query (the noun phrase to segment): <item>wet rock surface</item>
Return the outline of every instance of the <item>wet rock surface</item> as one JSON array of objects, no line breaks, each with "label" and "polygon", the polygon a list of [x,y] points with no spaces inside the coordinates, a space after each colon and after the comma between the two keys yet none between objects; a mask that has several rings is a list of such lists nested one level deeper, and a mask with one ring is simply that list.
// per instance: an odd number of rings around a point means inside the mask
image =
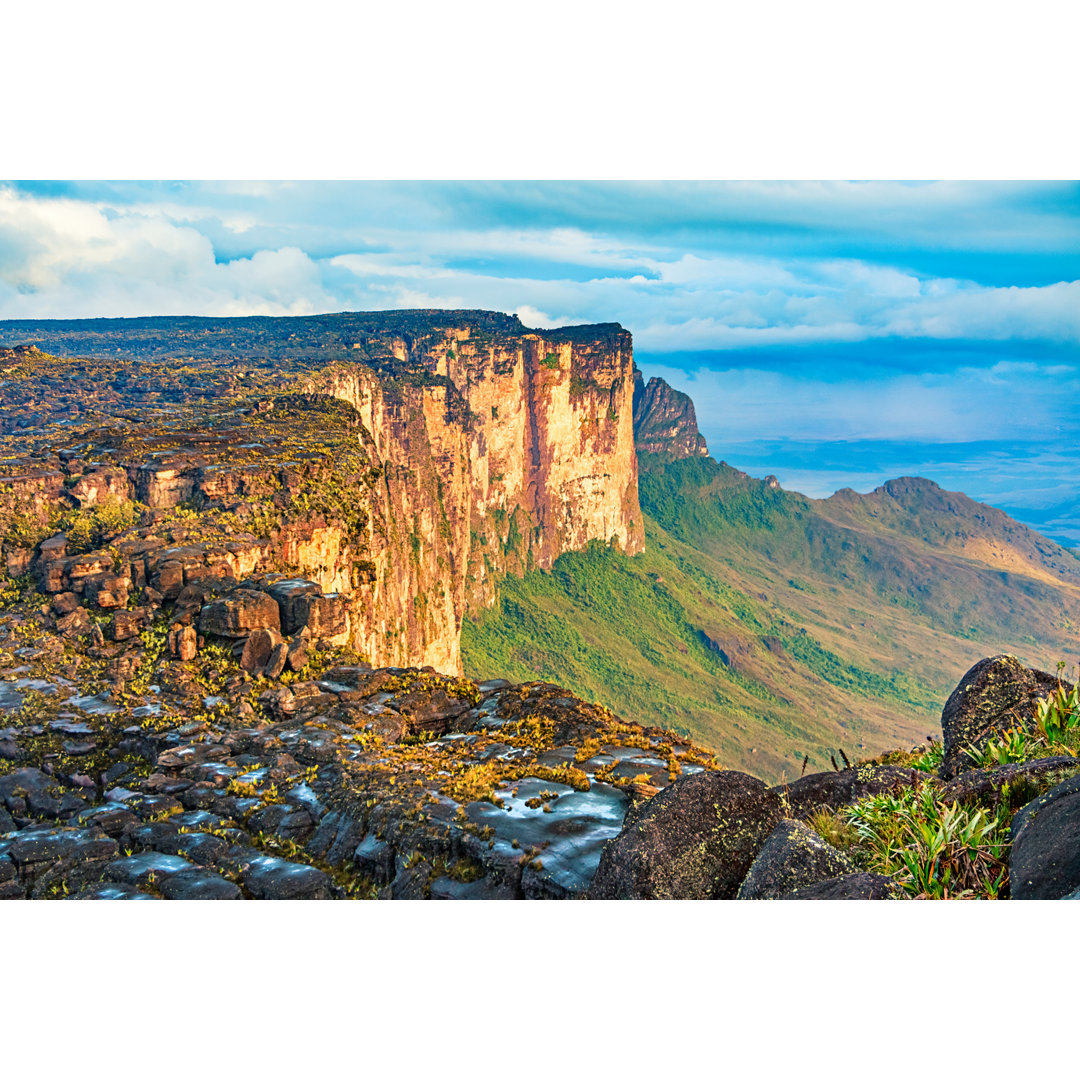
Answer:
[{"label": "wet rock surface", "polygon": [[[187,661],[171,652],[168,634],[152,624],[120,647],[156,652],[152,676],[109,682],[106,657],[94,657],[92,642],[76,643],[83,694],[75,694],[47,628],[18,615],[0,620],[0,655],[10,658],[0,723],[11,753],[0,762],[0,898],[162,899],[571,898],[585,895],[606,843],[618,834],[630,806],[680,778],[713,768],[712,757],[670,732],[641,729],[550,684],[474,683],[423,669],[371,668],[325,640],[295,634],[307,653],[298,669],[266,663],[246,671],[241,649],[204,643]],[[43,653],[29,666],[14,654],[31,638]],[[246,641],[262,633],[272,640],[277,631],[255,626]]]}]

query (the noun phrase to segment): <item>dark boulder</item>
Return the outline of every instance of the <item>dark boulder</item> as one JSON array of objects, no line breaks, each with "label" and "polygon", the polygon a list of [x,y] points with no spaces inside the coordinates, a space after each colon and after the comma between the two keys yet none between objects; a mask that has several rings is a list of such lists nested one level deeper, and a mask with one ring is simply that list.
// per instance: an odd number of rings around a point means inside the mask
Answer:
[{"label": "dark boulder", "polygon": [[1036,702],[1054,690],[1058,684],[1057,678],[1045,672],[1026,668],[1012,655],[999,655],[981,660],[966,673],[945,704],[941,720],[944,744],[944,759],[940,775],[947,779],[957,775],[969,763],[968,748],[980,748],[993,737],[1019,725],[1030,723]]},{"label": "dark boulder", "polygon": [[790,900],[885,900],[902,898],[902,892],[892,879],[884,875],[862,872],[855,872],[800,887],[784,895],[781,899]]},{"label": "dark boulder", "polygon": [[307,625],[309,614],[309,597],[321,594],[321,588],[317,583],[306,579],[293,578],[276,582],[268,586],[268,591],[278,604],[280,611],[281,632],[286,635],[292,635]]},{"label": "dark boulder", "polygon": [[630,811],[620,833],[605,846],[588,896],[593,899],[732,899],[766,838],[783,816],[780,796],[755,777],[732,771],[705,771],[681,779]]},{"label": "dark boulder", "polygon": [[738,891],[736,899],[779,899],[798,888],[853,872],[856,868],[848,859],[801,822],[786,819],[776,826],[763,845]]},{"label": "dark boulder", "polygon": [[1065,781],[1025,806],[1014,816],[1011,829],[1012,841],[1010,856],[1010,886],[1012,899],[1062,899],[1080,887],[1080,775]]},{"label": "dark boulder", "polygon": [[909,786],[912,781],[912,770],[890,765],[872,765],[868,764],[842,770],[810,774],[790,783],[773,788],[786,802],[788,816],[803,821],[818,809],[833,811],[853,804],[864,798],[888,792],[899,786]]},{"label": "dark boulder", "polygon": [[240,669],[253,674],[261,672],[265,667],[273,652],[281,642],[281,638],[277,631],[271,628],[257,628],[247,637],[239,662]]},{"label": "dark boulder", "polygon": [[243,898],[239,887],[218,874],[203,870],[185,870],[165,878],[160,887],[161,894],[168,900],[237,900]]},{"label": "dark boulder", "polygon": [[938,793],[940,799],[945,802],[996,799],[1005,783],[1015,789],[1018,783],[1035,783],[1048,777],[1052,780],[1055,773],[1063,774],[1055,778],[1062,779],[1069,773],[1080,770],[1080,760],[1067,756],[1056,756],[1009,764],[990,769],[972,769],[961,773],[940,787]]}]

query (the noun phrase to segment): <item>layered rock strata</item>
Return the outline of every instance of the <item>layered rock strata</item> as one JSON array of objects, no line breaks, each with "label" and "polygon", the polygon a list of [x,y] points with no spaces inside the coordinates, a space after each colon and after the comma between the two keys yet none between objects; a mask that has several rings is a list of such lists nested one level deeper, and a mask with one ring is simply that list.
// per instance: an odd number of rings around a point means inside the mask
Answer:
[{"label": "layered rock strata", "polygon": [[[250,575],[300,576],[341,599],[344,641],[373,664],[420,664],[460,673],[459,634],[466,609],[492,603],[500,575],[550,566],[561,553],[597,540],[636,554],[644,545],[633,434],[633,361],[630,335],[615,324],[531,332],[514,317],[481,312],[394,312],[300,320],[122,320],[0,325],[0,341],[18,334],[80,350],[87,359],[62,360],[26,343],[5,353],[0,425],[11,448],[0,491],[5,563],[11,576],[33,571],[51,592],[70,591],[104,609],[125,606],[133,592],[146,586],[171,599],[204,578],[238,582]],[[94,565],[63,566],[76,514],[109,516],[99,533],[109,552],[82,538],[77,554]]]}]

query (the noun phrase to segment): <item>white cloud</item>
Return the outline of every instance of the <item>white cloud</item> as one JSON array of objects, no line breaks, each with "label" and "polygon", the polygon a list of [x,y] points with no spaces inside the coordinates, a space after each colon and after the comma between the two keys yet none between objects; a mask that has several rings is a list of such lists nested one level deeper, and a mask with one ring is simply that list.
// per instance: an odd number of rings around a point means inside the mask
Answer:
[{"label": "white cloud", "polygon": [[[1080,281],[1006,289],[948,277],[921,276],[906,268],[851,258],[824,259],[684,250],[673,240],[633,241],[567,226],[537,227],[425,228],[415,218],[447,217],[403,190],[393,214],[351,217],[348,205],[337,205],[344,222],[339,236],[326,223],[325,189],[258,184],[203,186],[186,201],[174,190],[157,203],[140,188],[135,201],[40,197],[0,187],[0,280],[9,286],[0,298],[0,318],[87,315],[293,313],[410,306],[477,307],[519,312],[526,323],[544,327],[591,321],[621,321],[645,351],[745,349],[757,346],[869,341],[885,337],[1080,342]],[[703,209],[715,213],[720,202],[753,218],[768,211],[773,221],[833,223],[850,231],[876,207],[894,222],[913,222],[928,210],[966,220],[1002,193],[974,185],[929,186],[816,184],[778,185],[736,184],[700,193]],[[224,258],[219,251],[239,237],[250,237],[252,246],[240,257]],[[993,215],[992,229],[1019,229],[1023,214]],[[281,217],[292,196],[306,224],[291,225]],[[698,189],[665,188],[670,203]]]}]

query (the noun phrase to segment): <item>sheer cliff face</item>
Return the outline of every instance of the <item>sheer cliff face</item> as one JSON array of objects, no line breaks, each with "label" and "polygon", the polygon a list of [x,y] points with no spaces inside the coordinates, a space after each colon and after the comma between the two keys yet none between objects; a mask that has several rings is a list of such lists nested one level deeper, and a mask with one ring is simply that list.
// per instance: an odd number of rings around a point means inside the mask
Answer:
[{"label": "sheer cliff face", "polygon": [[635,388],[633,402],[633,423],[637,450],[643,453],[666,454],[679,458],[707,456],[708,452],[704,437],[699,432],[693,402],[689,396],[670,387],[664,380],[653,377],[645,386],[640,371],[634,368]]},{"label": "sheer cliff face", "polygon": [[[19,347],[5,361],[8,378],[0,392],[0,436],[19,443],[8,476],[0,477],[0,525],[26,520],[5,560],[24,571],[36,557],[31,538],[63,512],[118,500],[174,536],[185,535],[185,559],[156,553],[154,524],[144,524],[137,539],[143,575],[184,587],[206,575],[302,575],[335,595],[335,633],[377,665],[431,665],[444,672],[460,672],[459,635],[465,610],[492,603],[500,577],[551,566],[559,555],[597,540],[636,554],[643,546],[633,422],[633,361],[630,335],[615,323],[531,332],[515,317],[490,312],[400,311],[297,318],[84,320],[0,329],[0,335],[29,334],[54,352]],[[72,439],[66,450],[46,436],[54,420]],[[174,511],[199,516],[191,527],[167,517]]]},{"label": "sheer cliff face", "polygon": [[461,325],[412,339],[397,337],[390,342],[395,360],[413,376],[385,379],[366,366],[337,363],[308,378],[306,388],[345,400],[355,407],[372,441],[373,456],[385,465],[385,483],[373,493],[369,556],[376,566],[366,622],[357,616],[354,640],[380,663],[429,664],[442,671],[460,671],[459,636],[465,609],[493,602],[499,577],[531,567],[549,568],[562,552],[583,547],[591,540],[614,543],[630,554],[643,550],[644,532],[638,502],[636,454],[633,439],[633,366],[630,334],[615,326],[589,327],[550,333],[478,333]]}]

